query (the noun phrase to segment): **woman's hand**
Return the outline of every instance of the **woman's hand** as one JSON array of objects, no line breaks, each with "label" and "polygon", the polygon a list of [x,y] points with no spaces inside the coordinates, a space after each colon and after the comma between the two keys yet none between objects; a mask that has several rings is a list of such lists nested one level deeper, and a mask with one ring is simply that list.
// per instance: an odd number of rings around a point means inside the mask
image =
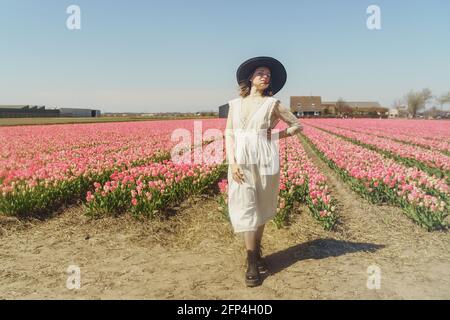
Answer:
[{"label": "woman's hand", "polygon": [[231,170],[233,179],[238,183],[240,184],[244,182],[244,174],[241,167],[237,164],[235,163],[231,165]]},{"label": "woman's hand", "polygon": [[[288,130],[290,128],[287,128],[278,132],[278,138],[279,140],[296,135],[302,131],[303,131],[303,126],[299,126],[297,130],[293,134],[292,131],[289,135]],[[268,131],[268,139],[270,140],[269,136],[271,136],[271,133],[269,128]]]}]

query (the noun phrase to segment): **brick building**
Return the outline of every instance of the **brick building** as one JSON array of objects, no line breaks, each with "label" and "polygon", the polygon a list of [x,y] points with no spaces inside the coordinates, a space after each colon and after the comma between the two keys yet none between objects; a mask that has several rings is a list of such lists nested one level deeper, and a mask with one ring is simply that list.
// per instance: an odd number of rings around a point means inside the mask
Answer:
[{"label": "brick building", "polygon": [[343,109],[342,105],[337,101],[336,102],[328,101],[323,103],[320,96],[290,96],[290,110],[298,117],[309,117],[332,116],[340,116],[344,114],[350,114],[353,116],[386,116],[389,109],[381,106],[378,102],[364,101],[345,101]]}]

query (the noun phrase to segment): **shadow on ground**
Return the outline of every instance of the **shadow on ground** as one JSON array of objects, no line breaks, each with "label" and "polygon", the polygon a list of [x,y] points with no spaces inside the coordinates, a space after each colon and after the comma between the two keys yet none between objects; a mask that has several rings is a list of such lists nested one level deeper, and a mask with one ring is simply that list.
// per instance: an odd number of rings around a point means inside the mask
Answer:
[{"label": "shadow on ground", "polygon": [[299,261],[310,259],[322,259],[330,257],[334,257],[344,255],[350,253],[363,251],[366,252],[374,252],[385,247],[385,245],[381,245],[369,243],[363,243],[344,241],[333,239],[318,239],[293,246],[286,249],[266,256],[265,259],[270,270],[270,274],[267,274],[267,276],[273,275],[285,269]]}]

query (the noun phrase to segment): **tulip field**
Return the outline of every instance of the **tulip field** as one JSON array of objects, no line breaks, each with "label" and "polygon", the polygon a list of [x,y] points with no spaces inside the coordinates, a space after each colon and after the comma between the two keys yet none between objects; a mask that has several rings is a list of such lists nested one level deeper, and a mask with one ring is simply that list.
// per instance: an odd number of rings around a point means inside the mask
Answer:
[{"label": "tulip field", "polygon": [[[4,127],[0,128],[1,149],[0,170],[1,195],[0,202],[0,213],[10,215],[35,215],[48,212],[64,204],[85,198],[93,200],[91,193],[96,191],[95,185],[112,183],[112,191],[115,183],[110,179],[126,172],[135,173],[129,169],[137,167],[145,171],[145,166],[170,159],[170,152],[176,143],[171,140],[171,134],[174,130],[182,128],[191,130],[192,120],[171,121],[86,124],[39,126]],[[223,121],[211,120],[203,124],[203,129],[214,128]],[[158,175],[162,176],[170,171],[162,166],[157,166]],[[165,186],[156,180],[155,184],[163,190]]]},{"label": "tulip field", "polygon": [[[202,119],[201,124],[202,139],[189,139],[187,148],[179,151],[201,152],[210,146],[221,146],[221,161],[183,162],[174,161],[172,152],[180,141],[173,137],[174,131],[181,129],[196,137],[194,120],[179,120],[78,124],[70,124],[0,127],[0,214],[15,216],[36,216],[48,214],[67,204],[80,203],[88,216],[116,215],[127,212],[136,216],[155,217],[190,196],[207,193],[217,195],[218,213],[227,218],[227,187],[224,142],[220,140],[205,139],[206,131],[213,129],[224,131],[226,119]],[[376,204],[388,204],[400,207],[409,218],[428,230],[447,228],[447,217],[450,210],[450,125],[449,121],[357,119],[300,119],[304,129],[299,136],[280,140],[280,160],[281,170],[278,209],[273,223],[280,227],[288,223],[298,203],[305,204],[313,218],[326,229],[331,229],[339,219],[339,201],[329,186],[328,177],[318,169],[317,161],[323,161],[345,182],[362,197]],[[315,162],[305,150],[306,145],[315,152]],[[280,130],[286,125],[279,123]]]},{"label": "tulip field", "polygon": [[[428,148],[424,148],[425,142],[420,145],[407,144],[403,143],[399,140],[395,141],[388,137],[386,133],[381,136],[377,136],[376,134],[366,133],[368,130],[357,131],[354,129],[349,129],[344,126],[332,126],[327,123],[315,123],[315,126],[321,129],[340,136],[357,144],[365,146],[370,149],[375,150],[389,157],[394,158],[398,161],[406,164],[410,164],[417,167],[422,170],[438,176],[444,177],[450,182],[450,155],[448,152],[450,144],[444,140],[444,141],[429,140]],[[408,135],[406,142],[412,142]]]},{"label": "tulip field", "polygon": [[[447,228],[446,218],[450,211],[450,200],[449,179],[450,157],[446,155],[445,150],[437,151],[431,145],[437,141],[427,129],[436,133],[436,137],[440,137],[443,146],[450,138],[450,126],[448,122],[382,120],[306,120],[304,134],[306,139],[316,151],[319,156],[326,162],[363,197],[375,203],[388,203],[402,207],[406,215],[428,230]],[[404,140],[393,133],[392,126],[397,126],[397,130],[403,126],[406,137],[411,137],[415,134],[425,137],[430,141],[430,148],[422,148],[411,144],[410,139]],[[385,126],[384,132],[392,132],[389,138],[380,138],[363,132],[370,132],[371,128],[381,129]],[[406,128],[412,123],[416,123],[420,129]],[[391,137],[403,142],[395,142]]]}]

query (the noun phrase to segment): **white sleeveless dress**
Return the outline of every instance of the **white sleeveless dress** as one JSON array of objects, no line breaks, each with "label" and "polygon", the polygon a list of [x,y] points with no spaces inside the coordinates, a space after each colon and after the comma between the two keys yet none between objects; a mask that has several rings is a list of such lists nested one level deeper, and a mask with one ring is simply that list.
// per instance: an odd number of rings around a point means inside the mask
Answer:
[{"label": "white sleeveless dress", "polygon": [[244,181],[241,185],[232,178],[231,165],[228,166],[228,203],[230,220],[235,233],[250,231],[256,231],[259,226],[269,221],[276,214],[279,190],[280,171],[278,139],[267,140],[267,130],[271,125],[271,116],[277,99],[269,96],[262,105],[250,116],[245,124],[240,118],[242,105],[242,98],[233,99],[228,102],[232,111],[233,130],[235,145],[234,152],[236,160],[244,172]]}]

